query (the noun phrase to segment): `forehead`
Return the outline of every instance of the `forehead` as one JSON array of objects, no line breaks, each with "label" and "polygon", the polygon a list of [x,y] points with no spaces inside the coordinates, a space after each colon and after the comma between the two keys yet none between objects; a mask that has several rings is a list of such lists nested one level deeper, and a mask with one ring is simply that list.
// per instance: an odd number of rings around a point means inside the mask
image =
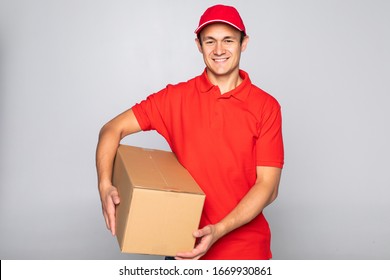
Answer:
[{"label": "forehead", "polygon": [[222,23],[212,23],[214,24],[210,24],[201,30],[200,36],[203,38],[208,37],[212,37],[216,38],[221,37],[239,37],[241,36],[241,32],[228,24]]}]

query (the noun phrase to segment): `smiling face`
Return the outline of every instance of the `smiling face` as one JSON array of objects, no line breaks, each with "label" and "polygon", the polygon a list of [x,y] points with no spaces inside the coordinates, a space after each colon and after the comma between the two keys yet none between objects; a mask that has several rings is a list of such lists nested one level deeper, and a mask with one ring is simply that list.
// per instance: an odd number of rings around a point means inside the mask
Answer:
[{"label": "smiling face", "polygon": [[204,61],[206,65],[209,77],[211,81],[223,78],[230,78],[233,74],[238,76],[239,70],[239,65],[241,53],[246,49],[247,43],[249,38],[246,35],[241,42],[241,32],[227,24],[219,23],[215,23],[207,26],[200,32],[200,40],[196,39],[199,51],[202,53]]}]

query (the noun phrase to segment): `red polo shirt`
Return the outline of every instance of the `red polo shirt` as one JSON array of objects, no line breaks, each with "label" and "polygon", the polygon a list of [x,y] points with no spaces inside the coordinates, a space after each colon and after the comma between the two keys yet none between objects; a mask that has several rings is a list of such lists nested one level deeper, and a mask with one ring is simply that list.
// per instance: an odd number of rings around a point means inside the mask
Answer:
[{"label": "red polo shirt", "polygon": [[[254,184],[256,180],[256,166],[270,166],[283,168],[284,158],[281,124],[281,112],[279,103],[270,95],[252,84],[247,73],[240,69],[240,75],[243,81],[238,87],[222,95],[218,87],[210,83],[205,70],[201,75],[186,82],[175,85],[169,85],[164,89],[152,95],[132,108],[135,115],[140,125],[143,130],[157,130],[167,141],[180,162],[185,166],[206,194],[205,204],[201,220],[200,227],[217,223],[231,211]],[[253,221],[219,239],[202,259],[271,259],[270,240],[270,230],[267,222],[261,212]]]}]

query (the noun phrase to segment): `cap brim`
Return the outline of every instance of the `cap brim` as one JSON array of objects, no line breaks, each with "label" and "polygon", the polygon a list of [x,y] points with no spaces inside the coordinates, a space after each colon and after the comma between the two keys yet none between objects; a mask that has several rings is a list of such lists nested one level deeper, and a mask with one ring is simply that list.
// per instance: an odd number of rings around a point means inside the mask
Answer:
[{"label": "cap brim", "polygon": [[215,23],[224,23],[229,25],[240,31],[245,33],[246,32],[234,24],[225,20],[218,19],[214,19],[214,20],[207,21],[200,25],[194,32],[194,33],[198,34],[203,28],[210,24]]}]

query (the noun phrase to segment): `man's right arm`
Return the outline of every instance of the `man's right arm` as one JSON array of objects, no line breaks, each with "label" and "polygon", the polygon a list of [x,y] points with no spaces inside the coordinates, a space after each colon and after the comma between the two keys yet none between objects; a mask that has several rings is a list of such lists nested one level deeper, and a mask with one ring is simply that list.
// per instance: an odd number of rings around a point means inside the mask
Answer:
[{"label": "man's right arm", "polygon": [[112,184],[112,174],[113,164],[117,149],[121,140],[127,135],[141,131],[140,126],[132,110],[129,109],[116,117],[103,126],[99,134],[99,139],[96,151],[96,164],[98,179],[98,185],[102,206],[103,213],[107,227],[114,236],[115,234],[115,207],[120,201],[117,189]]}]

